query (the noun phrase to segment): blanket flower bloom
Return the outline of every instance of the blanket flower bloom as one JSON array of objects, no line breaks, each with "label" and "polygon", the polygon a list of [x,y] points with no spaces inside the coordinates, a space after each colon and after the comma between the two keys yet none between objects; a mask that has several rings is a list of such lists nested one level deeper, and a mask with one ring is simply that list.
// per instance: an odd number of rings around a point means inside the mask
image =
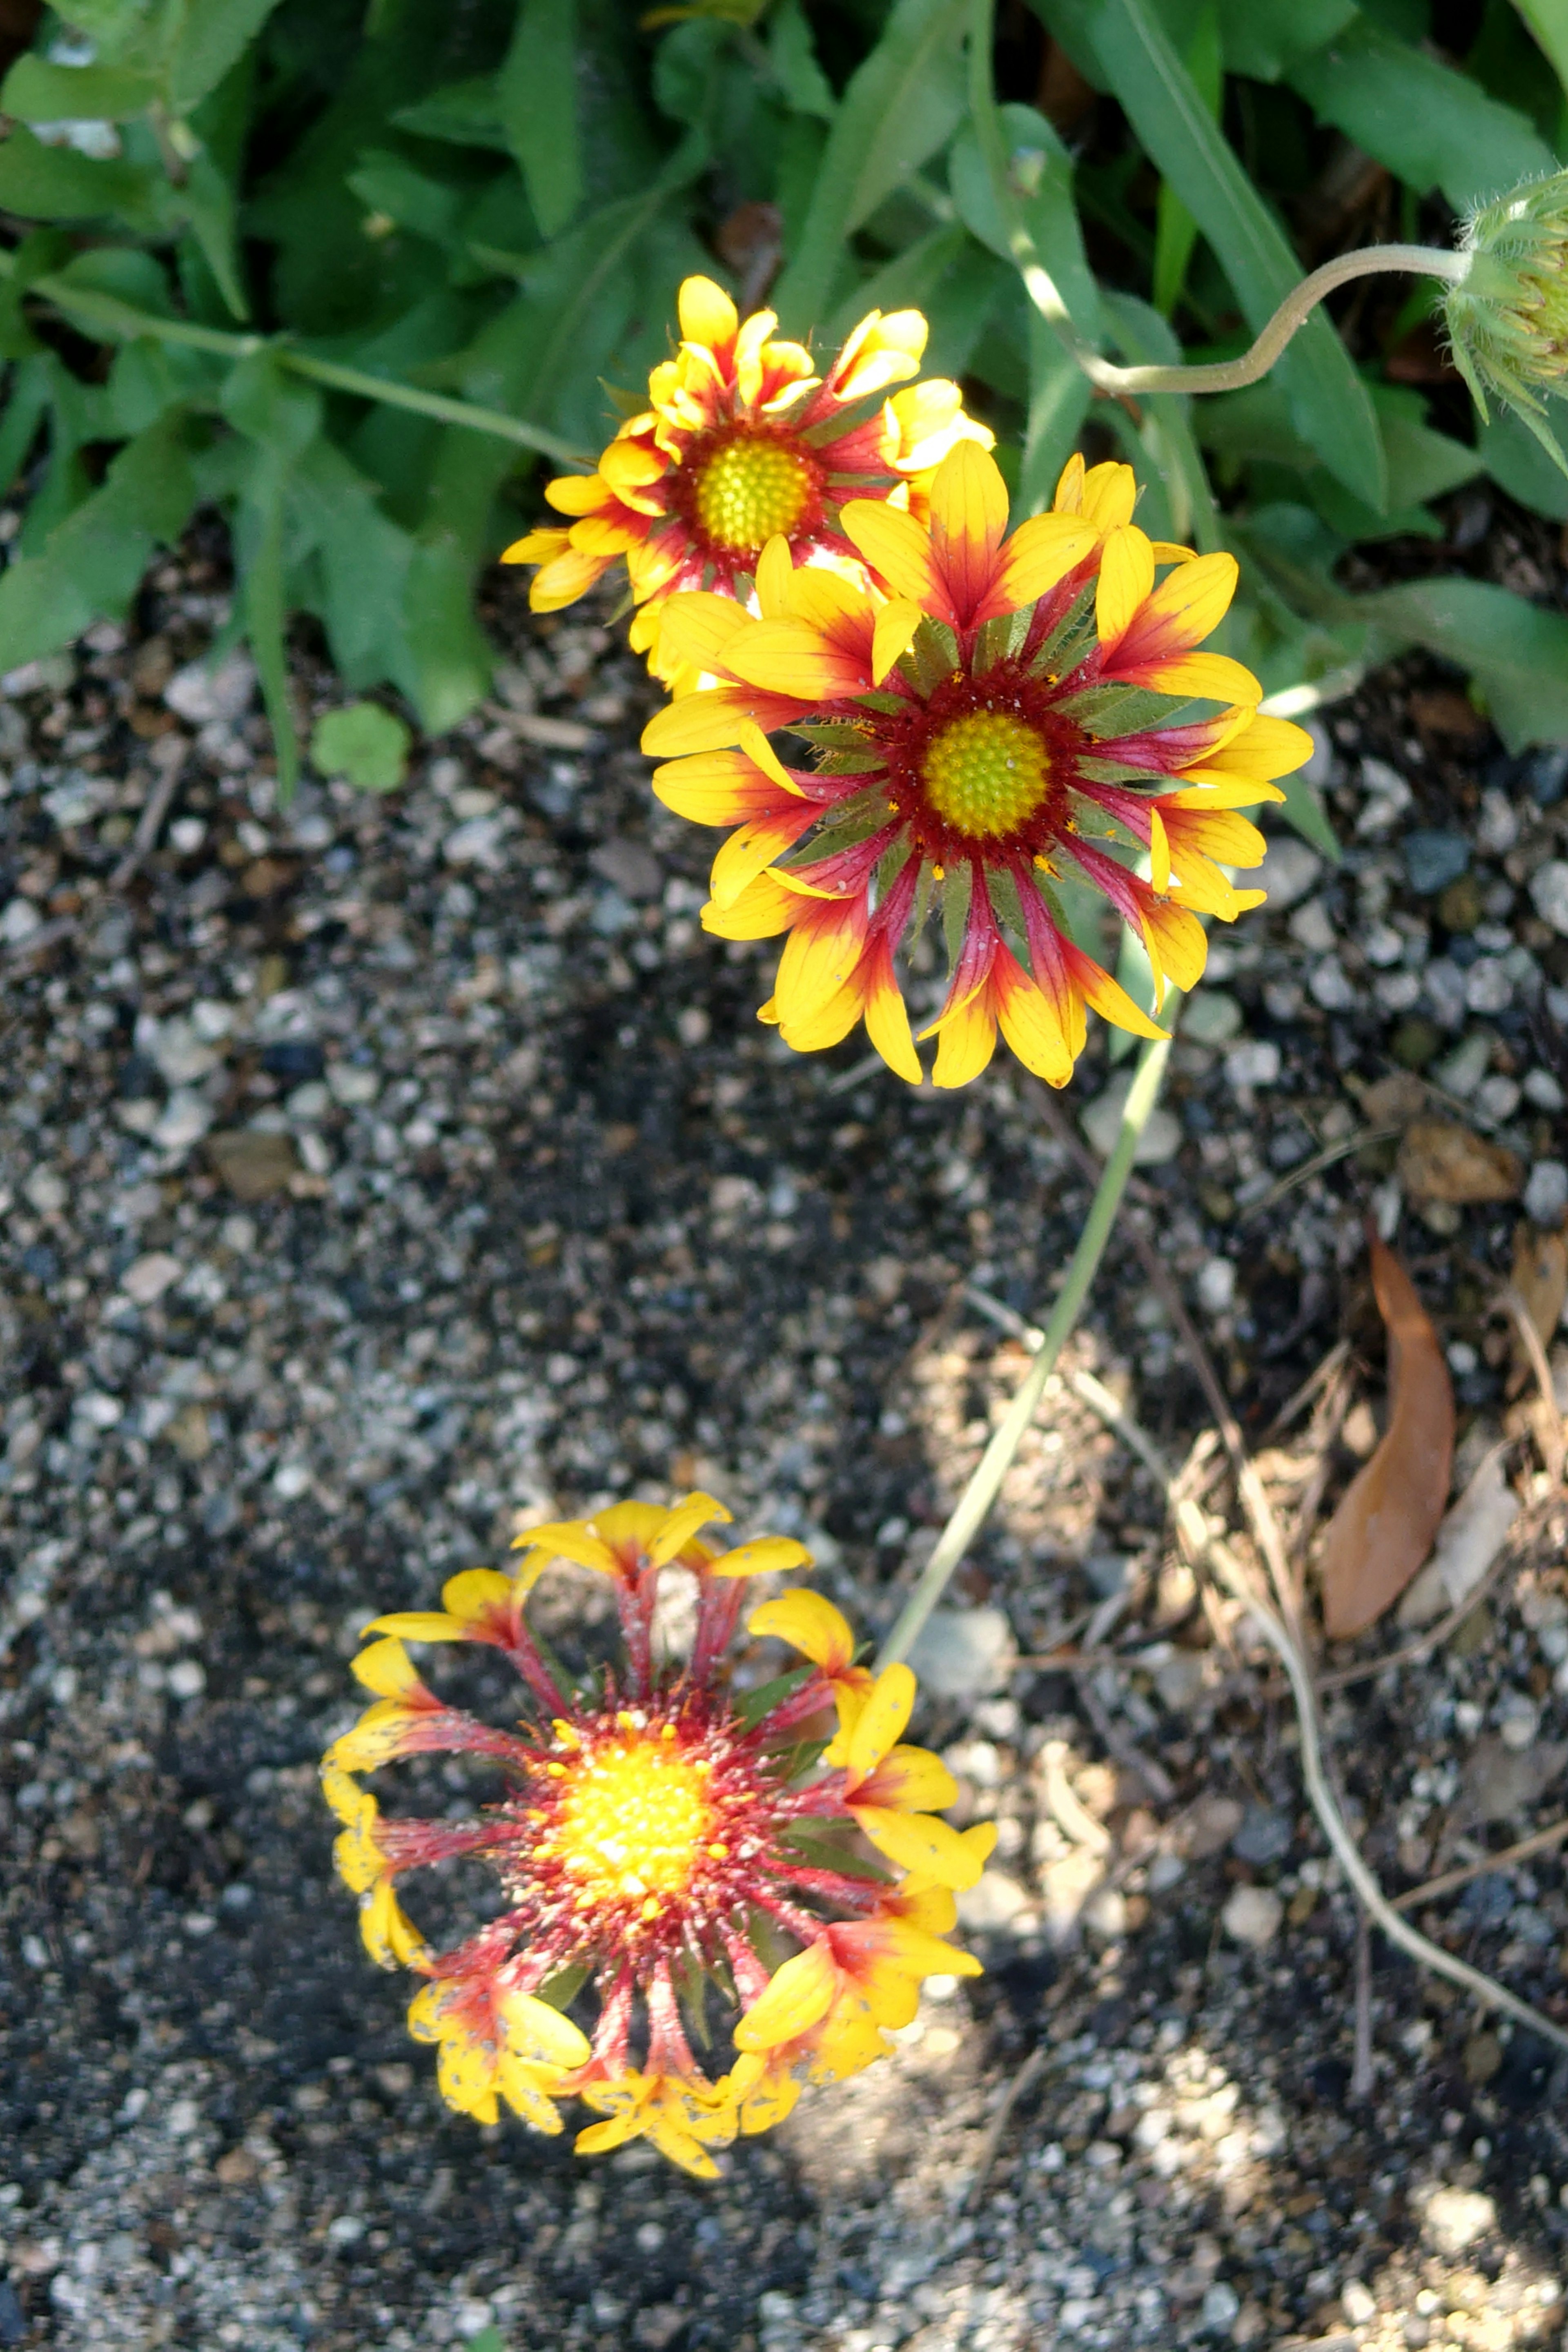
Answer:
[{"label": "blanket flower bloom", "polygon": [[[1236,811],[1282,795],[1272,781],[1310,756],[1305,730],[1258,713],[1259,684],[1236,659],[1198,649],[1226,611],[1237,579],[1234,558],[1152,541],[1131,521],[1136,484],[1129,467],[1068,465],[1050,511],[1008,531],[1006,488],[990,455],[962,442],[934,475],[926,521],[889,505],[851,500],[842,523],[877,583],[871,593],[826,571],[795,568],[782,539],[769,543],[756,564],[756,615],[712,593],[685,593],[666,606],[664,643],[705,674],[702,688],[670,703],[649,722],[642,748],[665,758],[653,789],[672,811],[700,824],[738,826],[715,858],[704,927],[730,940],[788,934],[764,1019],[800,1051],[834,1045],[863,1017],[872,1045],[894,1071],[915,1085],[923,1076],[894,961],[900,945],[940,905],[952,965],[945,998],[924,1034],[937,1037],[934,1084],[958,1087],[986,1067],[999,1029],[1022,1063],[1053,1086],[1065,1085],[1085,1040],[1085,1004],[1136,1034],[1163,1034],[1069,935],[1052,883],[1069,876],[1097,890],[1146,945],[1160,1003],[1166,981],[1189,989],[1202,973],[1207,943],[1198,913],[1232,919],[1265,895],[1235,887],[1224,869],[1259,863],[1264,837]],[[767,738],[792,732],[816,751],[812,769],[784,765]],[[1215,716],[1184,716],[1193,700],[1220,705]]]},{"label": "blanket flower bloom", "polygon": [[[447,1580],[441,1609],[375,1619],[353,1671],[375,1701],[323,1759],[323,1792],[342,1827],[334,1852],[340,1875],[360,1897],[363,1937],[373,1959],[424,1977],[407,2014],[414,2037],[438,2044],[437,2081],[449,2105],[489,2124],[505,2105],[542,2133],[562,2129],[559,2099],[576,2095],[598,2117],[575,2141],[588,2154],[642,2137],[692,2175],[715,2176],[713,2150],[785,2116],[805,2080],[837,2081],[887,2050],[884,2029],[910,2021],[926,1976],[978,1973],[978,1962],[943,1939],[955,1922],[953,1891],[976,1884],[994,1834],[989,1824],[960,1833],[938,1816],[957,1790],[937,1757],[901,1742],[916,1685],[901,1664],[875,1677],[854,1664],[851,1630],[833,1606],[808,1591],[786,1591],[752,1610],[749,1631],[789,1643],[807,1663],[743,1698],[730,1690],[724,1664],[750,1576],[810,1566],[800,1544],[767,1536],[721,1552],[700,1530],[730,1514],[701,1493],[668,1510],[636,1501],[525,1533],[519,1573],[472,1570]],[[615,1588],[625,1658],[571,1687],[527,1629],[524,1602],[540,1572],[556,1558],[601,1572]],[[505,1792],[465,1820],[386,1817],[361,1777],[402,1758],[465,1753],[500,1769]],[[506,1656],[530,1695],[520,1730],[498,1730],[432,1693],[411,1662],[407,1643],[485,1644]],[[434,1952],[401,1907],[400,1882],[411,1871],[464,1856],[482,1859],[500,1881],[500,1912],[454,1948]],[[656,1654],[653,1616],[662,1574],[673,1566],[697,1580],[696,1634],[689,1659],[664,1664]],[[690,2047],[721,2045],[727,2029],[736,2055],[725,2072],[705,2073]],[[565,2012],[591,1990],[597,2009],[586,2030]],[[816,1724],[837,1721],[826,1752]]]},{"label": "blanket flower bloom", "polygon": [[839,519],[847,499],[918,504],[937,464],[961,437],[991,444],[989,430],[964,415],[959,387],[942,379],[917,383],[883,399],[888,388],[916,375],[929,330],[920,311],[868,314],[823,375],[801,344],[774,339],[775,314],[759,310],[742,324],[729,296],[707,278],[684,281],[678,300],[681,341],[678,355],[652,370],[647,408],[627,418],[591,476],[557,478],[545,487],[549,504],[574,520],[565,527],[537,529],[503,551],[502,562],[538,564],[529,598],[535,612],[570,605],[624,558],[636,606],[630,641],[659,678],[679,684],[679,667],[661,650],[660,609],[674,592],[698,588],[742,595],[765,543],[782,536],[797,562],[826,561],[865,576]]}]

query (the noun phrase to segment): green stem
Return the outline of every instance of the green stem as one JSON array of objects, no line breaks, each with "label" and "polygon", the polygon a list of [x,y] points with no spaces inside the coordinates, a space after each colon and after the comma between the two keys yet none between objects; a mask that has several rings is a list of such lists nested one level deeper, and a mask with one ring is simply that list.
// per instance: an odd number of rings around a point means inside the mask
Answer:
[{"label": "green stem", "polygon": [[[284,338],[229,332],[147,312],[113,296],[49,274],[31,280],[27,289],[72,320],[104,334],[132,339],[145,337],[238,361],[268,349],[290,372],[347,394],[380,402],[501,438],[571,467],[587,467],[591,460],[543,427],[494,410],[319,358],[296,347]],[[14,257],[0,251],[0,278],[14,274]]]},{"label": "green stem", "polygon": [[1124,368],[1104,360],[1083,342],[1017,207],[1009,178],[1005,143],[994,93],[992,68],[994,0],[973,0],[969,41],[969,93],[973,126],[1010,250],[1031,301],[1096,389],[1113,395],[1215,394],[1245,388],[1268,373],[1318,304],[1339,287],[1364,277],[1390,271],[1428,276],[1454,285],[1463,284],[1471,266],[1471,255],[1414,245],[1378,246],[1339,256],[1304,278],[1289,293],[1247,352],[1229,362],[1187,366],[1137,365]]},{"label": "green stem", "polygon": [[[1126,1102],[1117,1142],[1104,1168],[1087,1218],[1039,1346],[1008,1408],[942,1533],[933,1554],[879,1654],[879,1668],[906,1657],[987,1515],[1040,1402],[1044,1388],[1075,1325],[1111,1234],[1140,1141],[1157,1101],[1172,1043],[1168,1036],[1145,1045]],[[1168,998],[1172,1024],[1179,999]]]}]

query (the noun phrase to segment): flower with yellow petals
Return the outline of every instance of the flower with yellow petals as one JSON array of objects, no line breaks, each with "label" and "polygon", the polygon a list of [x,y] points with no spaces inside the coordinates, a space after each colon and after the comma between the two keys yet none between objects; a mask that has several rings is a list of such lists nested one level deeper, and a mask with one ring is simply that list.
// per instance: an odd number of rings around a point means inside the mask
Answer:
[{"label": "flower with yellow petals", "polygon": [[672,593],[699,588],[743,598],[763,546],[782,536],[797,562],[823,561],[865,574],[840,520],[847,500],[919,505],[936,465],[961,438],[991,446],[992,434],[964,415],[959,387],[942,379],[907,384],[917,373],[929,330],[920,311],[868,314],[823,375],[804,346],[774,338],[775,314],[760,310],[742,323],[731,298],[707,278],[692,277],[679,289],[679,352],[651,373],[647,408],[626,420],[591,476],[558,478],[546,486],[548,502],[573,520],[563,527],[537,529],[505,551],[501,561],[539,565],[529,593],[534,611],[552,611],[575,601],[624,559],[637,612],[630,636],[656,676],[673,681],[681,667],[660,648],[660,610]]},{"label": "flower with yellow petals", "polygon": [[[851,500],[842,524],[877,583],[869,593],[834,573],[795,567],[782,540],[766,547],[756,567],[756,614],[711,593],[686,593],[665,607],[664,644],[704,674],[703,688],[668,703],[644,731],[659,799],[699,824],[737,826],[715,858],[704,927],[729,940],[787,935],[765,1019],[799,1051],[833,1046],[860,1020],[888,1066],[914,1085],[923,1076],[894,959],[939,906],[951,957],[947,992],[924,1034],[936,1037],[935,1085],[963,1086],[991,1060],[998,1027],[1020,1061],[1053,1086],[1065,1085],[1085,1040],[1087,1005],[1137,1034],[1163,1034],[1069,935],[1053,882],[1069,875],[1093,887],[1145,943],[1158,989],[1194,984],[1206,956],[1201,913],[1231,920],[1264,895],[1234,887],[1225,869],[1260,862],[1264,837],[1236,811],[1282,795],[1273,781],[1310,756],[1305,730],[1258,713],[1259,684],[1236,659],[1199,648],[1225,615],[1237,579],[1235,560],[1152,541],[1130,520],[1135,484],[1130,467],[1068,466],[1052,511],[1008,530],[1007,491],[993,458],[964,442],[937,469],[926,520],[889,505]],[[816,753],[813,767],[786,765],[767,738],[793,733]]]},{"label": "flower with yellow petals", "polygon": [[[705,1531],[730,1514],[700,1493],[667,1510],[637,1501],[526,1531],[517,1574],[471,1570],[447,1581],[440,1609],[378,1617],[352,1669],[374,1702],[323,1759],[323,1794],[340,1823],[336,1867],[360,1902],[363,1940],[380,1966],[410,1966],[426,1979],[409,2008],[410,2032],[438,2047],[437,2082],[450,2105],[490,2124],[504,2106],[544,2133],[561,2129],[560,2099],[577,2095],[599,2118],[578,2136],[588,2154],[641,2137],[691,2174],[712,2176],[715,2149],[787,2114],[803,2078],[837,2080],[883,2053],[883,2027],[909,2021],[922,1977],[978,1967],[942,1939],[954,1923],[952,1895],[979,1878],[989,1832],[958,1833],[936,1816],[955,1789],[938,1758],[903,1743],[915,1683],[903,1664],[875,1677],[855,1664],[853,1635],[839,1613],[812,1593],[787,1591],[752,1611],[751,1630],[790,1640],[808,1663],[741,1698],[731,1693],[724,1661],[750,1577],[810,1566],[799,1543],[769,1536],[721,1550]],[[572,1561],[612,1580],[625,1660],[573,1684],[525,1622],[527,1595],[552,1559]],[[418,1754],[468,1754],[500,1768],[504,1792],[464,1820],[387,1817],[359,1776]],[[519,1729],[500,1730],[440,1699],[416,1671],[406,1643],[470,1643],[501,1652],[521,1677],[531,1703]],[[407,1873],[461,1858],[483,1860],[500,1879],[501,1912],[454,1949],[433,1951],[398,1901]],[[674,1568],[697,1580],[697,1623],[689,1657],[667,1664],[655,1652],[654,1618],[661,1575]],[[704,2073],[691,2047],[712,2045],[726,2003],[739,2056],[729,2072]],[[579,2025],[565,2011],[592,1995],[597,2012]],[[809,1962],[810,1997],[794,1990]],[[838,1737],[823,1745],[837,1704]]]}]

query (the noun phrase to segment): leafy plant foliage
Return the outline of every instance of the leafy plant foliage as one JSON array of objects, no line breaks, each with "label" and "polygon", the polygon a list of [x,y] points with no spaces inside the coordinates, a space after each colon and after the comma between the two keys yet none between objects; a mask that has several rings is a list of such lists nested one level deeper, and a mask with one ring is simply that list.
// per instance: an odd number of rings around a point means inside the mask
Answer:
[{"label": "leafy plant foliage", "polygon": [[[153,551],[206,503],[231,521],[239,583],[232,628],[253,646],[287,780],[298,762],[283,652],[290,615],[313,614],[349,689],[396,688],[431,730],[453,725],[487,690],[491,656],[473,605],[475,578],[536,504],[536,456],[591,457],[613,425],[606,384],[631,393],[667,350],[675,285],[700,269],[778,308],[786,331],[829,341],[872,304],[928,311],[930,372],[957,375],[1015,457],[1022,504],[1037,508],[1085,431],[1139,468],[1151,531],[1237,550],[1246,571],[1230,646],[1278,690],[1421,643],[1464,667],[1509,743],[1568,737],[1568,620],[1544,583],[1531,601],[1461,572],[1431,502],[1486,475],[1554,524],[1568,516],[1567,486],[1511,418],[1480,428],[1425,322],[1430,290],[1392,278],[1304,331],[1267,383],[1217,401],[1100,399],[1027,301],[969,119],[971,0],[707,0],[637,14],[609,0],[67,0],[0,89],[0,211],[12,224],[0,278],[0,486],[28,492],[0,590],[0,672],[57,649],[96,617],[123,614]],[[1081,338],[1128,362],[1225,356],[1242,347],[1306,266],[1381,236],[1451,242],[1456,210],[1554,166],[1567,150],[1563,0],[1010,0],[994,51],[1012,191]],[[402,758],[367,704],[331,761],[384,790]],[[1342,581],[1349,549],[1388,541],[1391,584],[1358,593]]]}]

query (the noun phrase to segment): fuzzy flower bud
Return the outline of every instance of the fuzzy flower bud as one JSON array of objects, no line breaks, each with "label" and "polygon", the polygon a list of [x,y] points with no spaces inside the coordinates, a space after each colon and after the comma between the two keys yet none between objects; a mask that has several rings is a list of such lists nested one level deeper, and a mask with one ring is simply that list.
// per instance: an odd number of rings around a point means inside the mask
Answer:
[{"label": "fuzzy flower bud", "polygon": [[1541,394],[1568,396],[1568,171],[1531,182],[1478,208],[1467,225],[1460,249],[1469,258],[1467,273],[1445,295],[1444,310],[1454,359],[1485,417],[1489,392],[1514,411],[1565,473],[1568,464],[1546,418]]}]

